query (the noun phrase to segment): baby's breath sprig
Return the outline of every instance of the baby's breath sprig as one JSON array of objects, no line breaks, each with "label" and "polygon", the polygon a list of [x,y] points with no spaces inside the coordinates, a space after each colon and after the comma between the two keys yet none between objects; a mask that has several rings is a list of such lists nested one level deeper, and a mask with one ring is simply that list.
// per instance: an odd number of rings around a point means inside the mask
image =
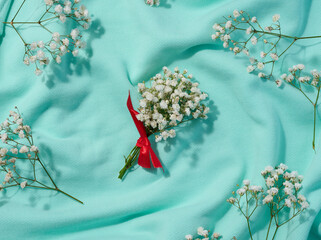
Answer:
[{"label": "baby's breath sprig", "polygon": [[145,0],[145,3],[150,6],[159,6],[160,2],[160,0]]},{"label": "baby's breath sprig", "polygon": [[[158,74],[149,81],[150,87],[149,87],[144,83],[138,83],[138,90],[142,98],[140,101],[139,114],[136,115],[137,119],[143,123],[146,131],[147,137],[154,135],[156,142],[170,138],[174,138],[176,136],[176,132],[174,128],[184,123],[197,119],[206,119],[210,109],[202,102],[208,98],[208,95],[200,90],[197,82],[191,82],[193,75],[187,75],[187,70],[180,72],[178,68],[175,68],[174,72],[170,71],[167,67],[163,67],[163,74]],[[125,174],[136,162],[140,153],[140,147],[135,146],[130,153],[125,159],[125,165],[119,173],[119,178],[122,179]]]},{"label": "baby's breath sprig", "polygon": [[[273,23],[265,27],[261,25],[256,16],[250,16],[247,12],[243,11],[234,10],[232,15],[224,17],[226,21],[219,23],[215,23],[212,28],[217,32],[211,36],[214,41],[219,38],[223,43],[224,48],[228,48],[236,54],[242,53],[248,56],[251,64],[247,68],[248,73],[257,72],[259,78],[274,80],[276,84],[279,88],[282,84],[282,80],[274,78],[273,73],[275,65],[278,61],[290,48],[296,41],[306,39],[321,38],[321,36],[307,36],[301,37],[285,35],[281,32],[280,15],[276,14],[272,17]],[[289,69],[290,75],[282,75],[281,78],[301,92],[309,101],[313,105],[314,111],[314,122],[312,146],[315,151],[315,139],[316,117],[316,113],[320,90],[321,87],[319,79],[320,78],[319,74],[315,69],[312,72],[313,77],[303,77],[299,75],[305,66],[301,64],[298,64]],[[317,93],[314,101],[312,101],[305,90],[302,85],[315,89]],[[257,46],[260,41],[263,42],[264,49],[259,54],[251,50]],[[287,39],[291,41],[284,49],[280,49],[279,44],[282,39]],[[243,34],[245,36],[244,40],[238,40],[234,39],[234,36],[238,38]],[[270,69],[266,72],[263,71],[270,65]]]},{"label": "baby's breath sprig", "polygon": [[[299,40],[317,38],[321,38],[321,35],[315,36],[299,37],[286,35],[281,32],[280,15],[276,14],[272,17],[273,23],[265,27],[261,25],[256,16],[250,16],[247,12],[243,11],[234,10],[232,15],[223,18],[227,21],[220,23],[215,23],[212,28],[217,32],[211,36],[214,41],[219,38],[223,43],[223,48],[229,48],[235,55],[242,53],[248,56],[251,64],[247,68],[247,72],[253,72],[259,69],[258,76],[260,78],[273,79],[273,72],[275,64],[294,43]],[[265,50],[261,51],[259,55],[254,53],[252,54],[251,48],[260,41],[264,42]],[[281,39],[290,39],[291,41],[285,49],[279,49],[279,44]],[[239,38],[241,34],[245,35],[244,41],[234,39],[232,35]],[[271,65],[271,69],[268,73],[264,73],[263,70],[267,65]]]},{"label": "baby's breath sprig", "polygon": [[[282,84],[282,80],[292,86],[304,95],[305,98],[312,104],[314,111],[313,137],[312,146],[314,150],[315,148],[316,122],[317,108],[320,94],[321,83],[320,82],[320,72],[315,69],[311,71],[311,75],[310,76],[303,74],[303,71],[305,67],[303,64],[298,64],[288,69],[289,73],[290,74],[282,74],[280,78],[282,79],[280,79],[275,80],[281,84]],[[306,90],[310,88],[315,89],[316,91],[316,95],[314,91],[311,94],[311,91]]]},{"label": "baby's breath sprig", "polygon": [[[209,236],[210,236],[209,232],[211,231],[207,230],[206,230],[202,227],[198,227],[197,230],[198,237],[196,238],[193,237],[193,235],[189,234],[185,236],[185,239],[188,240],[202,240],[200,239],[205,240],[209,240]],[[215,232],[215,233],[212,234],[211,240],[214,240],[221,239],[221,235],[220,234]]]},{"label": "baby's breath sprig", "polygon": [[[83,202],[63,191],[59,188],[44,165],[39,156],[39,150],[37,146],[35,146],[30,126],[25,125],[17,107],[15,111],[10,111],[9,117],[0,126],[0,138],[5,146],[0,146],[0,172],[4,177],[3,183],[0,186],[0,191],[14,187],[20,187],[21,189],[32,188],[52,190],[63,194],[73,199],[82,204]],[[50,185],[41,181],[38,175],[39,171],[41,171],[47,175],[50,181]]]},{"label": "baby's breath sprig", "polygon": [[[46,25],[51,22],[58,19],[64,24],[68,18],[69,19],[77,23],[82,29],[88,29],[91,22],[88,11],[84,5],[78,6],[81,0],[44,0],[46,6],[45,7],[44,12],[37,21],[31,21],[25,22],[15,21],[16,17],[23,7],[27,0],[23,0],[19,8],[10,22],[2,22],[11,26],[18,35],[24,44],[25,50],[23,61],[25,65],[29,66],[30,64],[34,64],[36,69],[34,73],[38,76],[43,73],[43,68],[50,63],[50,58],[60,65],[61,61],[61,57],[70,52],[75,58],[78,54],[79,50],[86,46],[86,42],[82,40],[82,34],[79,28],[75,28],[68,34],[60,34],[49,29]],[[17,25],[35,25],[42,28],[51,35],[51,39],[48,41],[41,41],[29,43],[28,41],[23,38],[22,34],[18,30]]]},{"label": "baby's breath sprig", "polygon": [[270,214],[270,216],[266,239],[269,239],[273,222],[275,226],[275,229],[271,239],[274,240],[276,236],[278,229],[302,213],[309,205],[304,196],[298,193],[302,188],[303,175],[298,175],[298,172],[294,171],[290,172],[285,164],[281,164],[277,167],[267,166],[261,173],[265,181],[265,187],[257,185],[251,185],[249,180],[243,180],[243,186],[239,188],[236,192],[232,191],[233,197],[227,198],[227,202],[238,208],[246,220],[250,237],[253,240],[253,237],[250,225],[250,219],[258,207],[268,206]]}]

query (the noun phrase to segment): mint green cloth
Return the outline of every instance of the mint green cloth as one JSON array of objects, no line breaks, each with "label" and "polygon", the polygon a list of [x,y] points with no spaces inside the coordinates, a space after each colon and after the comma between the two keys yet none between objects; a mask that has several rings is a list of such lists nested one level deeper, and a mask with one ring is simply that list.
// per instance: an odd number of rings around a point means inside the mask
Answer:
[{"label": "mint green cloth", "polygon": [[[81,58],[65,57],[59,66],[53,64],[47,68],[45,76],[36,78],[33,66],[28,67],[23,64],[22,59],[24,49],[21,41],[11,27],[6,27],[5,36],[0,47],[0,100],[1,104],[0,121],[4,121],[10,110],[17,106],[23,112],[25,120],[32,127],[35,140],[40,149],[41,156],[60,188],[84,201],[86,205],[81,205],[62,195],[48,191],[28,189],[11,189],[2,194],[0,199],[1,225],[1,239],[13,240],[46,239],[72,240],[93,239],[142,240],[179,240],[189,233],[195,234],[199,225],[221,234],[226,238],[249,239],[245,221],[237,210],[225,202],[237,184],[244,179],[250,179],[253,184],[263,184],[260,172],[267,165],[276,165],[282,162],[305,176],[303,192],[312,206],[306,214],[280,229],[276,239],[284,240],[321,239],[321,233],[321,120],[318,112],[317,133],[317,154],[313,152],[311,145],[313,122],[312,107],[296,90],[287,86],[280,90],[271,82],[262,81],[246,72],[247,59],[235,56],[221,47],[221,43],[211,41],[212,25],[231,13],[236,8],[245,10],[270,24],[272,15],[279,12],[284,33],[295,35],[315,35],[321,32],[319,25],[321,2],[317,1],[197,0],[162,0],[159,8],[146,7],[143,0],[97,0],[93,1],[83,0],[93,17],[93,28],[87,33],[88,47]],[[138,139],[138,134],[126,106],[128,90],[132,90],[134,103],[137,107],[136,85],[160,72],[165,65],[172,69],[177,66],[181,69],[187,68],[214,102],[211,115],[206,123],[200,121],[179,129],[177,139],[152,145],[165,167],[165,174],[160,170],[147,171],[137,166],[122,183],[117,176],[124,163],[123,155],[127,155]],[[283,63],[276,68],[277,76],[295,63],[305,63],[308,71],[320,67],[320,44],[316,40],[298,43],[287,55]],[[267,228],[268,212],[266,208],[253,217],[254,239],[264,239]],[[43,0],[35,0],[17,16],[19,20],[31,19],[35,12],[44,7]],[[23,32],[31,41],[43,39],[41,34],[25,27]],[[10,0],[0,0],[0,20],[5,20]],[[21,1],[15,0],[8,19],[13,16]]]}]

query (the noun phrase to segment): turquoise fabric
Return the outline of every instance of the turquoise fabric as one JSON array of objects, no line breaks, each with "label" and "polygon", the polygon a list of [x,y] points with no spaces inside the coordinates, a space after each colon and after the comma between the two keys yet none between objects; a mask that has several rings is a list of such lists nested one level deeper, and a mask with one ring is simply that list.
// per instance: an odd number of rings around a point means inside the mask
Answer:
[{"label": "turquoise fabric", "polygon": [[[0,100],[1,106],[0,119],[5,120],[10,110],[17,105],[23,113],[25,120],[32,127],[36,142],[40,148],[41,156],[61,188],[85,202],[81,205],[62,195],[48,191],[28,189],[21,190],[13,189],[2,194],[0,201],[1,223],[1,239],[39,239],[80,240],[84,239],[151,240],[179,240],[189,233],[195,234],[198,225],[219,233],[229,240],[233,235],[240,239],[248,239],[246,223],[240,214],[225,201],[238,184],[244,179],[251,179],[252,183],[263,183],[259,172],[267,165],[276,165],[282,162],[305,176],[304,192],[312,207],[302,216],[280,229],[277,239],[305,240],[321,239],[321,137],[321,116],[318,112],[317,141],[317,153],[313,152],[311,145],[313,121],[312,108],[302,96],[289,86],[279,89],[271,82],[265,82],[246,72],[247,59],[235,56],[223,49],[220,42],[212,42],[211,37],[213,23],[221,21],[222,16],[230,14],[235,8],[243,9],[269,23],[273,14],[280,13],[284,33],[295,35],[315,35],[321,32],[319,25],[321,2],[316,0],[278,1],[234,0],[162,0],[159,9],[146,6],[142,0],[131,1],[125,0],[83,0],[93,16],[93,28],[87,33],[88,47],[82,58],[65,58],[60,66],[51,65],[42,77],[35,77],[33,67],[26,67],[21,61],[24,49],[16,33],[7,26],[0,34],[4,37],[0,47]],[[208,93],[212,102],[212,112],[207,122],[195,122],[188,127],[179,129],[177,138],[166,143],[153,143],[153,147],[165,167],[165,174],[160,170],[147,170],[137,167],[121,182],[117,176],[124,163],[123,156],[129,153],[139,137],[125,104],[129,89],[134,93],[137,83],[147,80],[159,72],[164,65],[172,69],[177,66],[181,69],[187,68],[200,84],[200,88]],[[308,69],[320,68],[319,43],[312,41],[299,42],[276,69],[277,75],[295,63],[305,63]],[[268,212],[266,208],[253,217],[255,239],[263,239],[267,228]],[[10,0],[0,0],[0,20],[10,19],[19,5],[20,0],[15,0],[10,10]],[[19,19],[30,19],[35,10],[43,5],[43,0],[30,1],[27,9],[22,10]],[[25,28],[24,33],[34,39],[42,39],[40,33],[31,33]],[[137,95],[133,95],[133,103],[137,105]]]}]

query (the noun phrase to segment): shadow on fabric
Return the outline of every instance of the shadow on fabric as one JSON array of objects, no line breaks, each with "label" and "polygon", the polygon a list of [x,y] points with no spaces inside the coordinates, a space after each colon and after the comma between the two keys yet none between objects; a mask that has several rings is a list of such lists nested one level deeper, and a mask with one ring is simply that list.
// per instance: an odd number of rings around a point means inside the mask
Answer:
[{"label": "shadow on fabric", "polygon": [[[90,74],[91,72],[91,65],[90,61],[93,56],[94,52],[92,46],[93,41],[100,38],[105,32],[104,26],[103,28],[99,19],[95,19],[92,23],[90,28],[86,32],[89,36],[87,41],[87,45],[84,51],[74,58],[71,54],[66,55],[63,60],[61,64],[58,64],[53,61],[51,63],[45,70],[49,70],[47,74],[44,74],[42,80],[46,85],[50,89],[54,87],[57,82],[61,82],[65,83],[69,82],[69,77],[73,75],[80,76],[86,71]],[[71,29],[77,27],[74,22],[71,26],[67,26],[66,28]]]}]

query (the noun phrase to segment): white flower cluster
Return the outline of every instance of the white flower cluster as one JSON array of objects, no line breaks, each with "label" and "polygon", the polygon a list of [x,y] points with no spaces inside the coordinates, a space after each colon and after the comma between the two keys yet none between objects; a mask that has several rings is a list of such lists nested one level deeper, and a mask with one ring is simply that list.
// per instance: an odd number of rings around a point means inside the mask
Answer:
[{"label": "white flower cluster", "polygon": [[[266,192],[264,195],[263,204],[266,204],[274,202],[278,202],[279,205],[283,205],[288,208],[292,208],[296,209],[301,210],[305,209],[309,207],[309,205],[304,196],[298,193],[302,187],[303,176],[298,174],[298,172],[294,171],[291,172],[287,170],[289,168],[284,164],[280,164],[278,167],[274,168],[271,166],[267,166],[261,173],[265,180],[267,188]],[[283,199],[280,201],[277,199]]]},{"label": "white flower cluster", "polygon": [[[46,20],[40,20],[38,24],[51,34],[51,39],[45,42],[43,41],[34,42],[25,44],[25,49],[24,62],[26,65],[35,64],[36,68],[35,73],[38,76],[42,74],[42,69],[50,62],[49,58],[52,58],[56,63],[61,64],[61,57],[70,51],[75,58],[78,54],[79,50],[86,47],[86,42],[82,40],[82,36],[81,31],[77,28],[74,29],[67,35],[56,32],[52,32],[43,25]],[[81,0],[68,1],[58,0],[44,0],[47,7],[46,14],[50,14],[55,15],[51,18],[47,18],[47,20],[58,18],[61,22],[65,23],[66,19],[68,18],[76,22],[85,29],[89,28],[91,21],[88,11],[84,5],[78,7],[77,5]],[[55,11],[48,11],[51,9]]]},{"label": "white flower cluster", "polygon": [[160,2],[159,0],[145,0],[145,3],[150,6],[159,6]]},{"label": "white flower cluster", "polygon": [[0,171],[4,174],[4,178],[3,185],[0,185],[1,190],[9,184],[14,184],[23,188],[27,186],[27,178],[23,177],[17,173],[16,165],[24,162],[27,160],[31,161],[36,161],[37,155],[39,150],[33,143],[31,134],[31,130],[29,126],[23,124],[23,120],[18,112],[14,111],[10,111],[9,117],[1,124],[0,129],[0,137],[2,142],[5,146],[0,147]]},{"label": "white flower cluster", "polygon": [[262,197],[262,204],[271,204],[272,208],[275,205],[281,208],[285,207],[295,209],[293,210],[301,211],[309,207],[309,205],[304,196],[298,193],[302,187],[303,176],[298,174],[295,170],[291,172],[287,170],[288,168],[286,165],[281,163],[280,165],[275,168],[271,166],[267,166],[261,173],[265,180],[266,190],[264,190],[262,186],[251,185],[249,180],[243,180],[243,186],[236,191],[236,195],[233,191],[234,198],[233,196],[226,201],[236,206],[240,206],[239,205],[240,200],[244,195],[251,196],[258,202]]},{"label": "white flower cluster", "polygon": [[320,83],[320,72],[316,70],[315,69],[311,71],[311,75],[313,76],[302,76],[301,74],[305,67],[303,64],[298,64],[288,69],[290,73],[288,74],[282,74],[280,78],[282,79],[280,80],[281,79],[276,80],[279,82],[279,87],[282,83],[282,80],[292,85],[299,86],[302,84],[311,85],[315,87],[319,87]]},{"label": "white flower cluster", "polygon": [[[203,227],[199,227],[197,230],[198,237],[196,238],[195,239],[195,240],[199,240],[203,239],[204,240],[208,240],[210,239],[209,236],[209,231],[204,229]],[[218,239],[222,236],[218,233],[213,233],[211,240],[212,239],[213,240]],[[185,239],[188,240],[194,240],[193,235],[189,234],[185,236]]]},{"label": "white flower cluster", "polygon": [[[213,25],[213,29],[217,32],[211,36],[213,40],[220,39],[223,43],[223,48],[228,48],[236,55],[243,52],[249,59],[251,64],[247,67],[247,71],[250,73],[258,69],[258,78],[268,78],[272,77],[273,68],[275,63],[280,57],[277,52],[277,45],[280,39],[279,35],[281,35],[279,19],[280,19],[280,15],[276,14],[272,17],[273,23],[270,25],[263,28],[259,23],[255,16],[252,17],[244,11],[233,10],[233,15],[226,17],[227,21],[220,24],[216,23]],[[259,56],[250,56],[250,50],[251,46],[256,45],[260,39],[266,46],[266,50],[260,52]],[[244,40],[234,40],[231,35],[235,34],[235,37],[239,37],[239,32],[244,32],[245,36]],[[272,69],[269,75],[262,72],[267,64],[272,64]],[[267,34],[271,38],[264,38]]]},{"label": "white flower cluster", "polygon": [[159,135],[155,135],[156,142],[167,139],[168,137],[173,138],[177,135],[173,128],[184,122],[199,118],[206,119],[209,109],[201,102],[209,97],[207,94],[202,92],[198,87],[198,83],[191,81],[192,75],[186,76],[188,70],[184,70],[181,74],[178,68],[175,68],[174,72],[172,72],[165,66],[163,70],[164,75],[158,74],[151,79],[151,87],[147,87],[145,83],[138,84],[139,92],[143,98],[140,101],[139,114],[137,115],[137,119],[143,122],[148,134],[160,133]]}]

